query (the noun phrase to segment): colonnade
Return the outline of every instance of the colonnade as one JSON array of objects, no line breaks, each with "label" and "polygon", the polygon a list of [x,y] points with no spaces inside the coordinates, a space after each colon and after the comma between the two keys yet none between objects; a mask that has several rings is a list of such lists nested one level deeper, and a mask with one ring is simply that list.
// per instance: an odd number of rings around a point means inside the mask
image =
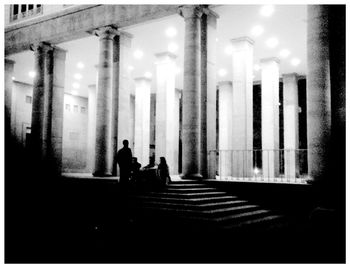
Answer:
[{"label": "colonnade", "polygon": [[[178,11],[185,21],[183,110],[182,127],[182,178],[200,178],[204,175],[212,179],[215,174],[206,174],[215,163],[207,163],[208,151],[215,149],[216,134],[215,123],[216,74],[215,43],[217,15],[206,7],[198,6],[181,6]],[[132,82],[127,70],[130,54],[132,36],[111,26],[106,26],[93,32],[99,37],[100,46],[97,87],[89,89],[89,97],[97,103],[89,103],[89,118],[93,118],[92,113],[97,114],[89,124],[89,137],[95,140],[95,144],[89,144],[89,158],[94,158],[93,171],[94,176],[117,175],[116,154],[124,139],[132,140],[130,124],[130,86]],[[62,162],[62,135],[65,51],[57,47],[42,42],[32,46],[35,57],[35,70],[37,74],[34,80],[33,91],[32,126],[32,146],[35,157],[39,159],[49,159],[58,174],[61,170]],[[325,6],[309,6],[308,11],[308,70],[307,79],[308,160],[310,177],[322,177],[323,171],[322,167],[326,165],[327,143],[330,137],[330,96],[329,59],[327,37],[327,14]],[[254,42],[248,37],[232,39],[233,50],[232,59],[233,69],[232,80],[219,84],[220,113],[232,114],[232,117],[220,118],[220,140],[219,149],[240,150],[248,152],[252,150],[253,123],[252,110],[252,82],[253,50]],[[172,163],[176,163],[177,139],[172,122],[179,121],[170,110],[178,105],[175,93],[173,62],[175,55],[168,53],[161,53],[156,55],[159,62],[157,66],[157,78],[156,157],[164,156]],[[273,152],[263,157],[263,174],[275,174],[277,170],[278,154],[274,153],[279,149],[278,114],[279,60],[275,58],[261,59],[262,91],[262,149]],[[147,144],[147,127],[140,127],[149,124],[149,102],[139,101],[140,98],[149,99],[150,80],[136,78],[135,113],[135,155],[144,161],[147,157],[149,148]],[[298,111],[296,74],[283,74],[284,88],[285,148],[298,149]],[[5,59],[5,103],[6,113],[10,114],[10,93],[12,85],[13,62]],[[245,165],[252,166],[252,156],[248,153],[243,157]],[[298,169],[295,159],[291,159],[289,164],[296,175]],[[230,169],[239,174],[241,165],[231,166]],[[245,169],[248,173],[242,175],[249,176],[249,169]]]}]

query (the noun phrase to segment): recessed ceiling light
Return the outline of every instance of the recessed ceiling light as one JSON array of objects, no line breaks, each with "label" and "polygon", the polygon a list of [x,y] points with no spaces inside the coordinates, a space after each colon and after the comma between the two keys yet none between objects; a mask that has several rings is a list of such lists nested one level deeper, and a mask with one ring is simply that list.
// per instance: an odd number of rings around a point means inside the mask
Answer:
[{"label": "recessed ceiling light", "polygon": [[83,77],[82,76],[80,73],[76,73],[75,75],[74,73],[74,78],[78,80],[79,80]]},{"label": "recessed ceiling light", "polygon": [[259,64],[254,64],[254,67],[253,67],[255,71],[259,71],[261,68]]},{"label": "recessed ceiling light", "polygon": [[78,70],[79,69],[83,69],[85,66],[82,62],[78,62],[77,65]]},{"label": "recessed ceiling light", "polygon": [[168,46],[168,51],[172,53],[175,53],[178,49],[178,45],[175,43],[170,43]]},{"label": "recessed ceiling light", "polygon": [[224,77],[227,73],[227,70],[223,68],[218,70],[218,74],[220,77]]},{"label": "recessed ceiling light", "polygon": [[71,93],[73,95],[77,95],[79,93],[75,90],[72,90]]},{"label": "recessed ceiling light", "polygon": [[129,71],[133,71],[134,69],[134,67],[130,65],[129,64],[128,69]]},{"label": "recessed ceiling light", "polygon": [[175,37],[177,35],[177,31],[176,28],[172,27],[168,27],[170,28],[167,28],[165,32],[166,34],[166,36],[171,37]]},{"label": "recessed ceiling light", "polygon": [[260,25],[258,25],[254,26],[251,30],[251,34],[255,37],[258,37],[259,36],[264,32],[264,28]]},{"label": "recessed ceiling light", "polygon": [[147,72],[144,73],[144,76],[147,78],[151,78],[152,77],[152,73],[147,71]]},{"label": "recessed ceiling light", "polygon": [[233,51],[233,47],[230,45],[229,45],[224,49],[226,50],[224,50],[227,55],[231,55]]},{"label": "recessed ceiling light", "polygon": [[270,37],[272,38],[267,39],[265,43],[269,48],[275,48],[279,43],[278,39],[274,37]]},{"label": "recessed ceiling light", "polygon": [[134,54],[133,54],[136,59],[141,59],[142,58],[144,53],[142,52],[144,51],[142,51],[138,49],[134,51]]},{"label": "recessed ceiling light", "polygon": [[15,80],[15,78],[16,77],[12,76],[12,80]]},{"label": "recessed ceiling light", "polygon": [[36,72],[32,71],[31,71],[28,73],[29,77],[34,78],[36,76]]},{"label": "recessed ceiling light", "polygon": [[287,49],[282,49],[279,54],[281,54],[279,55],[283,58],[287,58],[290,54],[290,51]]},{"label": "recessed ceiling light", "polygon": [[291,61],[291,65],[296,66],[298,66],[301,62],[301,60],[297,58],[293,58]]},{"label": "recessed ceiling light", "polygon": [[260,15],[265,16],[263,17],[268,17],[272,15],[273,14],[275,9],[274,10],[274,5],[263,5],[260,10]]},{"label": "recessed ceiling light", "polygon": [[216,42],[220,41],[219,40],[219,38],[216,38]]},{"label": "recessed ceiling light", "polygon": [[73,88],[75,89],[79,89],[80,88],[80,84],[76,82],[75,81],[72,85]]}]

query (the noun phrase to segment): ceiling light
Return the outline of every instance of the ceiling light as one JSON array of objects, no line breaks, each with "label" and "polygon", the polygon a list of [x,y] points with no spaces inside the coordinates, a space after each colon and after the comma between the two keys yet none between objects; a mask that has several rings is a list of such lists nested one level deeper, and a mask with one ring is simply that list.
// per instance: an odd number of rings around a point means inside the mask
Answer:
[{"label": "ceiling light", "polygon": [[279,43],[278,39],[274,37],[270,37],[272,38],[267,39],[265,43],[269,48],[275,48]]},{"label": "ceiling light", "polygon": [[291,61],[291,65],[296,66],[298,66],[300,64],[301,60],[297,58],[293,58]]},{"label": "ceiling light", "polygon": [[267,17],[271,16],[274,12],[274,6],[272,5],[263,5],[260,10],[260,15],[261,15],[265,17]]},{"label": "ceiling light", "polygon": [[259,36],[264,32],[264,28],[260,25],[258,25],[254,26],[251,30],[251,34],[255,37],[258,37]]},{"label": "ceiling light", "polygon": [[224,77],[227,73],[227,70],[222,68],[223,69],[219,69],[218,74],[220,77]]},{"label": "ceiling light", "polygon": [[231,55],[233,51],[233,47],[230,45],[229,45],[224,49],[226,50],[224,50],[227,55]]},{"label": "ceiling light", "polygon": [[287,58],[290,54],[290,51],[287,49],[282,49],[279,54],[281,54],[279,55],[283,58]]},{"label": "ceiling light", "polygon": [[129,64],[128,69],[129,71],[133,71],[134,69],[134,67],[130,65]]},{"label": "ceiling light", "polygon": [[79,89],[80,88],[80,84],[76,82],[75,81],[72,85],[73,88],[75,89]]},{"label": "ceiling light", "polygon": [[152,77],[152,73],[150,72],[145,72],[144,75],[146,78],[151,78]]},{"label": "ceiling light", "polygon": [[37,74],[33,71],[31,71],[28,73],[29,77],[34,78],[36,75]]},{"label": "ceiling light", "polygon": [[142,51],[138,49],[134,51],[134,54],[133,54],[136,59],[141,59],[143,56],[143,51]]},{"label": "ceiling light", "polygon": [[79,93],[75,90],[72,90],[71,93],[73,95],[77,95]]},{"label": "ceiling light", "polygon": [[175,37],[177,35],[177,31],[176,28],[173,27],[169,27],[165,32],[168,37]]},{"label": "ceiling light", "polygon": [[220,41],[218,40],[220,39],[216,38],[216,42]]},{"label": "ceiling light", "polygon": [[82,75],[78,73],[76,73],[75,75],[74,73],[74,78],[78,80],[80,80],[82,77]]},{"label": "ceiling light", "polygon": [[261,65],[255,64],[253,68],[254,68],[255,71],[259,71],[261,69],[260,66]]},{"label": "ceiling light", "polygon": [[15,80],[15,78],[16,77],[12,76],[12,80]]},{"label": "ceiling light", "polygon": [[175,53],[178,49],[178,45],[175,43],[170,43],[168,46],[168,51],[172,53]]},{"label": "ceiling light", "polygon": [[82,62],[78,62],[77,65],[78,70],[79,69],[83,69],[85,66]]}]

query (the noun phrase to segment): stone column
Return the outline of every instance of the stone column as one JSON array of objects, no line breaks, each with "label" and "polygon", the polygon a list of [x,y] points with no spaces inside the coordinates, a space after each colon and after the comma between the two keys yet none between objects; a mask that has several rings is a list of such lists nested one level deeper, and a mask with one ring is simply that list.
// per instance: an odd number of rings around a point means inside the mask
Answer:
[{"label": "stone column", "polygon": [[296,73],[292,73],[290,74],[283,74],[283,95],[284,123],[284,174],[286,178],[294,178],[299,176],[299,152],[297,151],[299,148],[299,115],[298,92],[298,82]]},{"label": "stone column", "polygon": [[328,19],[328,6],[324,5],[309,5],[307,8],[308,23],[307,24],[307,111],[307,130],[308,152],[308,172],[311,180],[319,180],[324,178],[328,167],[327,162],[327,156],[329,152],[329,144],[331,132],[331,109],[330,86],[329,44]]},{"label": "stone column", "polygon": [[151,80],[144,77],[135,78],[135,134],[134,155],[138,158],[138,162],[142,163],[143,166],[148,163],[150,154],[149,152],[150,146],[150,100]]},{"label": "stone column", "polygon": [[111,107],[112,91],[113,57],[113,39],[117,32],[113,27],[105,27],[95,31],[95,34],[99,36],[100,46],[99,58],[98,77],[98,86],[96,96],[96,100],[97,104],[96,109],[96,133],[95,156],[94,176],[106,176],[111,175],[111,165],[110,161],[111,145],[110,136],[111,138]]},{"label": "stone column", "polygon": [[221,177],[228,177],[232,176],[232,149],[233,139],[232,132],[233,128],[232,123],[233,119],[232,114],[233,110],[232,103],[233,90],[231,81],[224,81],[219,83],[219,166],[218,170]]},{"label": "stone column", "polygon": [[214,12],[207,8],[206,8],[201,18],[201,132],[200,167],[200,172],[204,178],[215,179],[215,171],[216,165],[215,158],[208,159],[209,156],[209,152],[216,150],[216,42],[217,33],[216,28],[218,15]]},{"label": "stone column", "polygon": [[175,128],[175,118],[176,114],[175,107],[175,62],[176,56],[169,52],[164,52],[156,54],[157,61],[156,66],[157,87],[156,96],[156,139],[155,150],[156,162],[159,162],[159,157],[165,157],[168,165],[170,174],[174,174],[178,159],[174,154],[178,140],[175,140],[175,132],[179,130]]},{"label": "stone column", "polygon": [[174,114],[174,130],[175,128],[174,135],[174,153],[173,151],[175,161],[174,162],[173,174],[179,174],[179,159],[180,161],[179,152],[180,132],[180,104],[181,92],[179,89],[175,89],[175,95]]},{"label": "stone column", "polygon": [[128,70],[128,67],[130,63],[131,53],[131,40],[132,36],[129,33],[118,31],[118,34],[114,37],[113,48],[113,72],[112,95],[112,173],[115,177],[117,174],[118,167],[116,158],[118,149],[123,148],[122,141],[126,139],[129,140],[130,147],[132,147],[131,139],[132,135],[130,127],[130,91],[131,83],[130,74]]},{"label": "stone column", "polygon": [[33,89],[32,112],[31,131],[31,135],[30,148],[33,155],[33,161],[42,161],[44,156],[44,131],[45,91],[45,62],[47,58],[46,56],[48,52],[52,47],[45,43],[40,43],[31,46],[31,48],[34,52],[34,67],[36,75],[35,75],[33,83]]},{"label": "stone column", "polygon": [[96,131],[96,85],[89,85],[88,88],[88,143],[87,141],[88,149],[88,157],[87,170],[92,173],[94,168],[95,158],[95,153]]},{"label": "stone column", "polygon": [[8,59],[5,58],[5,123],[6,133],[8,133],[12,135],[14,135],[14,126],[11,122],[13,121],[12,116],[13,118],[12,111],[12,102],[13,86],[13,82],[12,78],[14,74],[14,67],[15,61]]},{"label": "stone column", "polygon": [[233,152],[233,166],[232,168],[234,177],[252,177],[253,165],[253,101],[253,87],[252,83],[253,65],[253,49],[254,41],[247,37],[242,37],[231,40],[233,49],[232,56],[232,68],[233,74],[232,78],[233,96],[232,127],[233,125],[232,136],[233,142],[232,146]]},{"label": "stone column", "polygon": [[263,178],[276,178],[279,174],[279,60],[276,58],[267,58],[261,60],[261,114],[262,142],[263,158],[262,156],[263,174]]},{"label": "stone column", "polygon": [[185,20],[185,33],[184,56],[184,78],[183,101],[182,151],[182,178],[188,178],[197,179],[202,177],[200,174],[200,121],[200,69],[200,18],[202,14],[200,6],[184,6],[180,8],[180,12]]},{"label": "stone column", "polygon": [[48,132],[49,136],[48,143],[48,152],[49,162],[53,172],[56,174],[60,175],[62,171],[62,148],[63,126],[64,93],[65,79],[65,69],[66,51],[58,47],[54,47],[52,53],[52,78],[48,79],[53,82],[49,87],[51,90],[49,102],[51,103],[48,107],[50,116],[45,117],[51,119],[49,126],[50,128]]}]

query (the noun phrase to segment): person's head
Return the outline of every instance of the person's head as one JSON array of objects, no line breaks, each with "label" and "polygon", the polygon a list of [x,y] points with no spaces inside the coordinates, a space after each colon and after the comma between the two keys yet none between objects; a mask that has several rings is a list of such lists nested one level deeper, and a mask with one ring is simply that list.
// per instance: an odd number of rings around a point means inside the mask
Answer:
[{"label": "person's head", "polygon": [[132,162],[135,163],[137,162],[137,157],[132,157]]},{"label": "person's head", "polygon": [[149,162],[150,164],[154,164],[155,162],[155,158],[153,157],[149,157]]},{"label": "person's head", "polygon": [[166,166],[166,161],[165,157],[160,157],[160,164],[165,164]]},{"label": "person's head", "polygon": [[129,143],[128,140],[123,140],[123,143],[124,147],[128,147]]}]

